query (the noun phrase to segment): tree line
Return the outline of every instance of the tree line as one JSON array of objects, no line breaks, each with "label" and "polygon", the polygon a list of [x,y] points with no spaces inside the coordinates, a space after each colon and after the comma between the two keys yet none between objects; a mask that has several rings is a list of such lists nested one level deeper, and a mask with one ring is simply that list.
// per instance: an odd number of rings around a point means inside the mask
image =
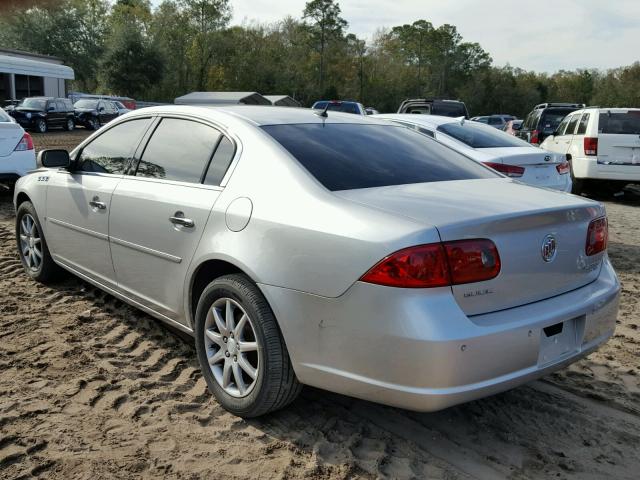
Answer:
[{"label": "tree line", "polygon": [[287,94],[308,106],[317,99],[354,99],[385,112],[395,111],[404,98],[429,97],[462,99],[472,114],[509,113],[522,117],[538,102],[563,101],[605,106],[640,106],[640,63],[604,71],[593,69],[539,73],[510,66],[494,66],[490,55],[478,43],[466,42],[453,24],[435,25],[425,19],[377,31],[371,40],[366,41],[351,33],[336,0],[310,0],[298,17],[288,16],[275,23],[252,22],[230,27],[232,5],[229,0],[165,0],[154,9],[148,0],[94,0],[16,1],[0,13],[0,46],[61,57],[77,74],[71,88],[83,91],[130,96],[140,100],[171,102],[176,97],[192,91],[255,91],[265,94]]}]

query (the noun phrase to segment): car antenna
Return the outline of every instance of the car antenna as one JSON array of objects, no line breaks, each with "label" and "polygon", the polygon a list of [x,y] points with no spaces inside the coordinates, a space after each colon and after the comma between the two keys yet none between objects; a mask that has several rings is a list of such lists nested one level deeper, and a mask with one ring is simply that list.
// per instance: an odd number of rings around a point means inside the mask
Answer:
[{"label": "car antenna", "polygon": [[328,117],[327,111],[330,104],[330,103],[331,102],[327,101],[326,105],[322,111],[314,111],[315,114],[321,117]]}]

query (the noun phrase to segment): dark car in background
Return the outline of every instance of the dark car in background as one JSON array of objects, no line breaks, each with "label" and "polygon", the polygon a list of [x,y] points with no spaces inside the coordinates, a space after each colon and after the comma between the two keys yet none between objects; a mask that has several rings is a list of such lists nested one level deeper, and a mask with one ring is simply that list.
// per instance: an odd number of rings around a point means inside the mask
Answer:
[{"label": "dark car in background", "polygon": [[483,123],[498,129],[504,129],[505,125],[510,121],[516,119],[514,116],[505,114],[492,114],[494,115],[472,117],[471,120],[478,122]]},{"label": "dark car in background", "polygon": [[355,101],[345,100],[346,101],[336,100],[321,100],[314,103],[311,108],[314,109],[319,110],[336,111],[346,113],[356,114],[361,115],[366,115],[365,109],[363,105]]},{"label": "dark car in background", "polygon": [[517,133],[516,136],[533,144],[539,145],[547,136],[552,135],[565,116],[572,112],[585,107],[585,104],[571,103],[544,103],[536,105],[532,111],[525,117],[522,127]]},{"label": "dark car in background", "polygon": [[74,104],[76,123],[83,126],[88,129],[92,130],[96,130],[109,122],[119,116],[118,110],[112,101],[86,98],[82,98]]},{"label": "dark car in background", "polygon": [[431,115],[438,115],[450,117],[460,117],[469,118],[469,114],[466,106],[464,102],[458,100],[440,99],[424,99],[407,99],[402,102],[397,112],[398,113],[424,114]]},{"label": "dark car in background", "polygon": [[26,129],[34,130],[40,133],[45,133],[51,128],[61,128],[69,131],[75,129],[74,108],[70,100],[65,98],[41,97],[27,97],[22,102],[9,112],[22,127]]}]

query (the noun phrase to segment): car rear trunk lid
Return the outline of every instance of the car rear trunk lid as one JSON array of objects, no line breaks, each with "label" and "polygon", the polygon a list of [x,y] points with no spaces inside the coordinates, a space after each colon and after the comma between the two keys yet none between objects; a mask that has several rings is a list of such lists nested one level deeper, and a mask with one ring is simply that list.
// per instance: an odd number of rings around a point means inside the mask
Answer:
[{"label": "car rear trunk lid", "polygon": [[[507,179],[485,179],[417,184],[335,192],[344,198],[421,221],[437,228],[443,241],[477,238],[489,238],[497,247],[501,261],[501,271],[497,277],[489,281],[453,286],[452,292],[462,310],[468,315],[477,315],[510,308],[549,298],[581,287],[595,280],[599,274],[603,253],[588,258],[585,254],[587,229],[591,220],[604,215],[604,208],[597,203],[568,195],[518,184]],[[552,239],[555,243],[556,253],[548,262],[543,257],[544,244]]]},{"label": "car rear trunk lid", "polygon": [[24,133],[22,128],[18,124],[11,122],[0,122],[0,156],[2,157],[10,155],[13,152],[20,141]]}]

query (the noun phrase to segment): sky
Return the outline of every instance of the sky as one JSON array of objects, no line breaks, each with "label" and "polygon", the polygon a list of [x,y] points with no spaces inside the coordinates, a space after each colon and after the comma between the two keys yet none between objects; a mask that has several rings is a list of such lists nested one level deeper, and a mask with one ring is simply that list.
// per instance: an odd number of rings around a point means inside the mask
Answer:
[{"label": "sky", "polygon": [[[508,64],[525,69],[551,73],[561,69],[592,68],[606,69],[630,64],[640,60],[640,0],[455,0],[341,0],[340,5],[343,18],[349,22],[348,31],[369,40],[379,28],[411,23],[418,19],[425,19],[437,26],[446,23],[455,25],[465,41],[478,42],[492,57],[495,65],[502,66]],[[233,10],[232,24],[256,21],[264,24],[277,21],[288,15],[301,17],[306,0],[230,0]],[[161,0],[152,0],[155,5]]]}]

